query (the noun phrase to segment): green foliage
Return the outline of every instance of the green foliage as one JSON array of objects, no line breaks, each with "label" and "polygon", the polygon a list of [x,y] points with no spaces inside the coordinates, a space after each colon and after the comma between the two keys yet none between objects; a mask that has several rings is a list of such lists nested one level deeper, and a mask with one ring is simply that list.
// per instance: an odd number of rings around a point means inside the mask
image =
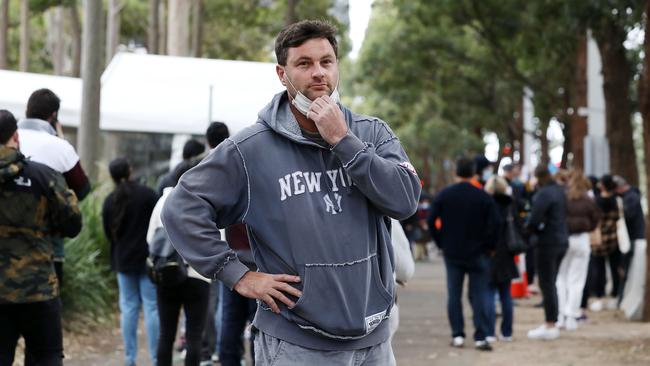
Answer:
[{"label": "green foliage", "polygon": [[[286,1],[280,1],[271,2],[259,0],[213,0],[204,2],[204,13],[203,50],[204,56],[212,58],[275,62],[274,43],[276,34],[285,26]],[[350,43],[347,34],[347,26],[341,23],[327,12],[335,2],[331,0],[316,0],[307,2],[303,1],[298,3],[297,12],[299,19],[323,19],[328,20],[338,27],[340,34],[340,44],[339,54],[343,56],[350,50]]]},{"label": "green foliage", "polygon": [[106,184],[96,189],[79,205],[83,216],[83,227],[81,233],[76,237],[65,241],[64,283],[61,295],[63,303],[63,316],[67,319],[79,319],[89,321],[102,321],[108,319],[114,314],[117,302],[116,280],[114,275],[110,270],[109,259],[110,253],[109,244],[103,232],[101,213],[102,203],[107,194],[108,185]]}]

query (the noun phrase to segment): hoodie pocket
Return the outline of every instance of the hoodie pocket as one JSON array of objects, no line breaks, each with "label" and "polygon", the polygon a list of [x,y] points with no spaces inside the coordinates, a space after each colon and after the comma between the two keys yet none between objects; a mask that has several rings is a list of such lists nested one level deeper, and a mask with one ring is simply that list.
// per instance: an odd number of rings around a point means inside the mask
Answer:
[{"label": "hoodie pocket", "polygon": [[296,303],[295,307],[286,313],[287,318],[296,323],[300,328],[311,330],[324,336],[337,339],[355,339],[364,337],[371,332],[389,315],[393,300],[391,293],[392,286],[388,289],[382,284],[376,254],[367,258],[353,262],[333,264],[305,264],[305,269],[303,293]]}]

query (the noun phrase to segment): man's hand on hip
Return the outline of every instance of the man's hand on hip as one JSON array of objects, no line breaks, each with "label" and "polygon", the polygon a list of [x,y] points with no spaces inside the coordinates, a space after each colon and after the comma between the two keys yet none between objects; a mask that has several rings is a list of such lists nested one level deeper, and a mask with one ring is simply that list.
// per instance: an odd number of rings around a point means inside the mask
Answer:
[{"label": "man's hand on hip", "polygon": [[313,120],[320,134],[325,141],[331,145],[336,145],[347,133],[348,127],[342,112],[337,103],[328,96],[322,96],[313,101],[313,102],[308,113],[308,118]]},{"label": "man's hand on hip", "polygon": [[285,293],[298,297],[302,296],[302,292],[289,285],[290,282],[295,283],[301,282],[298,276],[282,274],[270,274],[266,273],[249,271],[238,281],[234,288],[241,296],[264,301],[271,309],[275,313],[280,313],[280,309],[274,300],[279,300],[291,309],[296,304],[288,298]]}]

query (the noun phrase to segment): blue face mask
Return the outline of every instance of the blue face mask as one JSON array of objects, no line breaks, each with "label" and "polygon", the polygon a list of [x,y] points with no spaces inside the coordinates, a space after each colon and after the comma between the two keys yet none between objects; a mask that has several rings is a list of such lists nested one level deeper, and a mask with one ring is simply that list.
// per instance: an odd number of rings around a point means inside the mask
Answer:
[{"label": "blue face mask", "polygon": [[[313,101],[311,100],[298,90],[292,83],[285,68],[285,75],[287,81],[296,92],[296,96],[292,98],[292,104],[303,114],[308,118],[307,114]],[[340,103],[340,98],[338,90],[338,81],[334,91],[329,95],[336,103]]]},{"label": "blue face mask", "polygon": [[493,173],[493,172],[491,168],[487,168],[483,170],[481,179],[485,182],[492,177]]}]

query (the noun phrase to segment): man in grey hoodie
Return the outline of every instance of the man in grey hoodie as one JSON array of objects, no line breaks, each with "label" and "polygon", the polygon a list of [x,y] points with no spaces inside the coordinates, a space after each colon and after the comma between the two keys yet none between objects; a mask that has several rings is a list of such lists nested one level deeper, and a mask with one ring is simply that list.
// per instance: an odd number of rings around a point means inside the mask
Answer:
[{"label": "man in grey hoodie", "polygon": [[[388,217],[403,219],[415,213],[421,188],[418,177],[398,140],[386,123],[376,118],[354,114],[338,102],[338,67],[336,29],[326,22],[303,21],[291,25],[280,32],[276,40],[277,75],[287,90],[276,95],[260,113],[257,123],[223,142],[198,165],[184,175],[168,199],[163,211],[163,222],[175,247],[191,266],[207,277],[219,279],[229,288],[244,296],[258,300],[258,309],[254,320],[256,364],[303,365],[307,364],[394,365],[395,361],[389,342],[389,321],[394,295],[393,260]],[[219,236],[219,229],[239,222],[245,222],[258,272],[250,271]]]}]

